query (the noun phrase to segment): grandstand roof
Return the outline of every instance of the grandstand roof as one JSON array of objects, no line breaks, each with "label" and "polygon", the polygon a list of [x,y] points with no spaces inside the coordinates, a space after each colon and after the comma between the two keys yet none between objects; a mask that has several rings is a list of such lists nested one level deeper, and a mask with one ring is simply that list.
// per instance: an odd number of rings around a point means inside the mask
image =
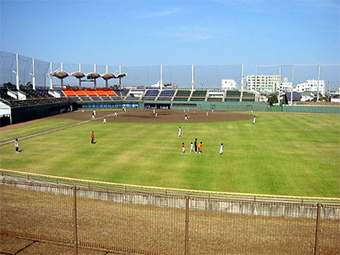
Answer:
[{"label": "grandstand roof", "polygon": [[71,74],[73,76],[77,78],[82,78],[86,75],[84,73],[80,72],[75,72]]},{"label": "grandstand roof", "polygon": [[51,75],[56,77],[60,79],[66,78],[68,75],[68,73],[63,71],[58,71],[60,72],[55,72],[51,74]]},{"label": "grandstand roof", "polygon": [[102,77],[105,81],[106,80],[113,78],[116,78],[116,76],[112,73],[106,73],[102,75]]},{"label": "grandstand roof", "polygon": [[87,78],[90,79],[95,79],[100,77],[100,74],[95,72],[87,74]]}]

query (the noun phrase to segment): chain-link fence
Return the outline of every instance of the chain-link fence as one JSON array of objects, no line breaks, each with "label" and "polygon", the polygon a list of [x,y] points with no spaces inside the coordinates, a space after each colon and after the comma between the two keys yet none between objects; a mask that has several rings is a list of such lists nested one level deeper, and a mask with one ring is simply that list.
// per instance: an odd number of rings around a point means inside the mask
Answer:
[{"label": "chain-link fence", "polygon": [[335,204],[251,201],[240,198],[234,199],[175,195],[112,189],[49,183],[38,181],[2,178],[0,188],[0,233],[13,236],[54,242],[73,246],[75,255],[80,248],[86,248],[142,254],[290,254],[340,254],[340,204]]},{"label": "chain-link fence", "polygon": [[324,94],[332,91],[336,91],[340,85],[340,64],[322,64],[318,65],[306,64],[295,64],[293,65],[262,66],[257,66],[255,71],[256,75],[277,75],[281,76],[281,90],[290,91],[291,87],[295,88],[298,92],[319,91],[320,94]]},{"label": "chain-link fence", "polygon": [[[17,54],[0,51],[0,84],[10,82],[13,84],[18,84],[25,85],[29,82],[38,87],[58,85],[62,84],[58,78],[50,76],[51,72],[66,71],[70,75],[62,80],[64,85],[79,86],[79,79],[72,76],[72,73],[80,71],[86,75],[93,72],[101,74],[110,73],[116,74],[123,73],[127,74],[125,78],[109,80],[107,85],[137,86],[141,86],[145,87],[157,84],[170,84],[175,85],[179,88],[211,89],[213,88],[220,89],[222,85],[222,80],[226,80],[235,81],[238,87],[246,89],[247,85],[243,83],[245,76],[244,71],[245,67],[239,64],[231,65],[194,65],[172,66],[165,65],[151,66],[132,66],[110,65],[84,64],[56,63],[43,61]],[[292,65],[256,66],[255,71],[255,75],[281,75],[281,90],[289,90],[292,85],[295,88],[298,84],[305,83],[309,80],[319,80],[320,92],[336,91],[340,85],[340,64],[317,64],[313,65],[299,64]],[[82,80],[84,87],[94,87],[94,81],[85,77],[80,80]],[[96,86],[101,87],[106,86],[106,83],[101,77],[96,80]]]}]

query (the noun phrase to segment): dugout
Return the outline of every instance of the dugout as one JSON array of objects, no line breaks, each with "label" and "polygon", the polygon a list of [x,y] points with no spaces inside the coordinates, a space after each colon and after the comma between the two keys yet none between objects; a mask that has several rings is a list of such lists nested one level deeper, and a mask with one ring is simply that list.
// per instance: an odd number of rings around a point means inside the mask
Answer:
[{"label": "dugout", "polygon": [[144,108],[144,104],[140,102],[136,102],[118,101],[114,101],[108,102],[110,101],[102,102],[96,101],[98,102],[77,102],[77,109],[81,108],[100,109],[105,109],[110,108],[108,109],[124,108],[122,107],[129,109],[133,108],[134,109],[140,109]]},{"label": "dugout", "polygon": [[37,119],[55,115],[60,114],[66,112],[73,111],[74,107],[76,107],[77,106],[72,103],[68,102],[62,102],[58,103],[51,104],[37,105],[27,106],[17,107],[11,108],[11,112],[12,124],[20,123],[23,122]]},{"label": "dugout", "polygon": [[152,103],[144,103],[144,109],[154,108],[159,109],[171,109],[171,103],[163,103],[156,102]]}]

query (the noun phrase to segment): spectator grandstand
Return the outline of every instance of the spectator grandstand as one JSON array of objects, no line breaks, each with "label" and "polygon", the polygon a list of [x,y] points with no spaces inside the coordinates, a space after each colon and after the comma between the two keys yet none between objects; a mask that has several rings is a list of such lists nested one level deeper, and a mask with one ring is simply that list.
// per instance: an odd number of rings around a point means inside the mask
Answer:
[{"label": "spectator grandstand", "polygon": [[241,97],[241,91],[235,90],[228,90],[225,97],[225,101],[234,102],[239,102]]},{"label": "spectator grandstand", "polygon": [[[55,87],[52,89],[44,87],[38,87],[34,89],[30,86],[20,86],[19,90],[12,84],[0,87],[0,102],[5,108],[16,109],[24,109],[28,112],[30,107],[32,112],[36,111],[33,107],[43,107],[40,114],[31,113],[31,119],[45,116],[84,107],[89,108],[100,108],[141,107],[141,108],[148,107],[170,108],[175,107],[196,107],[203,102],[211,103],[246,102],[254,102],[258,99],[254,92],[234,90],[202,89],[193,90],[187,89],[164,89],[148,88],[144,89],[136,88],[128,88],[106,87],[102,88],[76,87]],[[16,122],[24,120],[20,117]],[[28,116],[24,121],[31,120]],[[5,114],[10,114],[10,109]],[[219,108],[224,106],[213,106]]]},{"label": "spectator grandstand", "polygon": [[190,101],[205,101],[206,99],[207,90],[196,90],[192,92],[192,96],[190,97]]},{"label": "spectator grandstand", "polygon": [[159,90],[157,89],[150,89],[146,91],[142,98],[142,100],[146,100],[151,101],[157,100],[156,99],[159,93]]},{"label": "spectator grandstand", "polygon": [[165,90],[161,91],[161,92],[157,100],[160,101],[172,101],[174,95],[176,91],[177,90],[173,90],[171,89],[169,90]]},{"label": "spectator grandstand", "polygon": [[173,97],[173,101],[188,101],[188,100],[190,96],[192,91],[190,90],[177,90],[177,91],[174,98]]},{"label": "spectator grandstand", "polygon": [[0,95],[3,100],[8,101],[40,99],[51,98],[49,99],[62,98],[71,101],[79,102],[124,101],[182,101],[223,102],[234,102],[241,101],[254,102],[257,100],[254,92],[234,90],[223,91],[221,90],[207,90],[201,89],[197,90],[181,89],[165,89],[161,90],[152,88],[153,89],[130,89],[124,88],[120,89],[104,88],[82,88],[74,87],[54,88],[53,90],[45,87],[40,87],[35,89],[31,88],[22,87],[17,91],[14,86],[10,89],[6,87],[0,87]]}]

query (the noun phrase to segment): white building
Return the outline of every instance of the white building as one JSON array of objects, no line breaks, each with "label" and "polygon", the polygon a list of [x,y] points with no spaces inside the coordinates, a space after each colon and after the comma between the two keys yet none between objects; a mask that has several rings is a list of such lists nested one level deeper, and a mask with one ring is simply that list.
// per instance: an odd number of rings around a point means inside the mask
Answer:
[{"label": "white building", "polygon": [[340,90],[339,88],[339,93],[332,93],[331,96],[331,102],[334,103],[340,103]]},{"label": "white building", "polygon": [[285,77],[281,83],[278,83],[275,89],[275,91],[286,92],[291,91],[293,86],[293,83],[288,81],[288,78]]},{"label": "white building", "polygon": [[272,93],[276,91],[276,89],[281,82],[281,75],[247,75],[246,79],[247,89],[248,90],[255,91],[253,90],[268,92]]},{"label": "white building", "polygon": [[325,81],[323,80],[308,80],[304,83],[301,83],[296,85],[295,91],[299,92],[303,92],[308,91],[315,92],[320,91],[318,92],[324,95],[325,93]]},{"label": "white building", "polygon": [[237,82],[235,80],[231,79],[222,79],[221,82],[221,89],[224,90],[232,90],[237,89]]}]

